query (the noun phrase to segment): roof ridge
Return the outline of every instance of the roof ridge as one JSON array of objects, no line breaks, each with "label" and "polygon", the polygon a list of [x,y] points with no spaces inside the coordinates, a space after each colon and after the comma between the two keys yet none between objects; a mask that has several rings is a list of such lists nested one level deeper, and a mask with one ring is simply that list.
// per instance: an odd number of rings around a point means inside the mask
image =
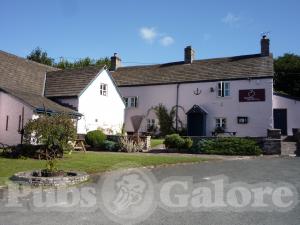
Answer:
[{"label": "roof ridge", "polygon": [[43,67],[46,67],[50,69],[51,67],[51,69],[55,69],[56,71],[60,70],[59,68],[51,66],[36,62],[32,60],[30,60],[26,58],[19,56],[16,55],[8,52],[6,52],[2,50],[0,50],[0,54],[1,53],[8,55],[8,56],[16,58],[24,61],[30,63]]},{"label": "roof ridge", "polygon": [[[194,60],[194,62],[212,61],[219,60],[229,59],[242,58],[262,57],[271,57],[269,56],[263,56],[259,53],[255,53],[257,54],[249,54],[243,55],[229,56],[213,58],[201,59]],[[128,69],[135,68],[140,68],[164,66],[169,65],[184,64],[184,61],[172,61],[174,62],[159,63],[157,64],[141,65],[128,66],[120,67],[120,69],[125,68],[130,68]],[[113,70],[112,72],[114,72]]]}]

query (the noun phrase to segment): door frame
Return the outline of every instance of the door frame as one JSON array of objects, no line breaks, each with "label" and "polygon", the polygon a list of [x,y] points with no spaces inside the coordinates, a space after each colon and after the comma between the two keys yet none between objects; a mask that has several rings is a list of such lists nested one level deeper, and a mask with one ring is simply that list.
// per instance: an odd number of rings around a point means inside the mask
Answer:
[{"label": "door frame", "polygon": [[187,135],[190,136],[190,130],[189,119],[189,115],[194,114],[198,114],[202,116],[202,136],[206,136],[206,118],[207,112],[200,107],[201,106],[195,105],[186,113],[187,117]]}]

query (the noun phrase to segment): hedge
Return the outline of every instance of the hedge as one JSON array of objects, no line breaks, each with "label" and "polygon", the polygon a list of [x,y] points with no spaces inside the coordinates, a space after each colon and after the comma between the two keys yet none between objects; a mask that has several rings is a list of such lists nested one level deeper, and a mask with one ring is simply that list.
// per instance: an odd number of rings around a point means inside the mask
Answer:
[{"label": "hedge", "polygon": [[261,155],[262,151],[254,140],[246,139],[248,138],[228,137],[222,137],[224,138],[220,138],[205,140],[205,139],[198,142],[192,148],[194,152],[206,154],[227,155]]}]

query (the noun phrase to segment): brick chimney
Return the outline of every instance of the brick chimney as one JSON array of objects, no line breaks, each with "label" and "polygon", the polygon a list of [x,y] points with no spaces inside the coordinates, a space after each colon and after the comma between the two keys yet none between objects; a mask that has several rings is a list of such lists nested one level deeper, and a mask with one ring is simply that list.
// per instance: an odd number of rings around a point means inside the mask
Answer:
[{"label": "brick chimney", "polygon": [[195,52],[192,48],[192,46],[187,46],[184,50],[184,62],[187,64],[191,64],[195,58]]},{"label": "brick chimney", "polygon": [[114,56],[111,57],[111,66],[110,70],[112,71],[116,71],[120,66],[121,68],[121,59],[119,58],[117,53],[114,53]]},{"label": "brick chimney", "polygon": [[269,56],[270,54],[270,41],[268,37],[266,36],[268,35],[263,35],[261,39],[261,55],[264,56]]}]

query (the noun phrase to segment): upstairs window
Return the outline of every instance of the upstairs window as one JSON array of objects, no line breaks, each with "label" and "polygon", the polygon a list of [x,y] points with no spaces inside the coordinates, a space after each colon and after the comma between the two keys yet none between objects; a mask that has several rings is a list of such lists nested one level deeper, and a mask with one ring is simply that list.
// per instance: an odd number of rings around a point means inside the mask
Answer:
[{"label": "upstairs window", "polygon": [[230,83],[228,82],[224,82],[222,81],[218,83],[218,97],[226,97],[230,96]]},{"label": "upstairs window", "polygon": [[100,95],[107,96],[108,89],[108,85],[103,83],[101,83],[100,86]]},{"label": "upstairs window", "polygon": [[216,128],[220,127],[221,128],[226,129],[226,118],[216,118]]},{"label": "upstairs window", "polygon": [[138,97],[136,96],[132,97],[124,97],[124,100],[126,108],[136,108],[138,104]]}]

